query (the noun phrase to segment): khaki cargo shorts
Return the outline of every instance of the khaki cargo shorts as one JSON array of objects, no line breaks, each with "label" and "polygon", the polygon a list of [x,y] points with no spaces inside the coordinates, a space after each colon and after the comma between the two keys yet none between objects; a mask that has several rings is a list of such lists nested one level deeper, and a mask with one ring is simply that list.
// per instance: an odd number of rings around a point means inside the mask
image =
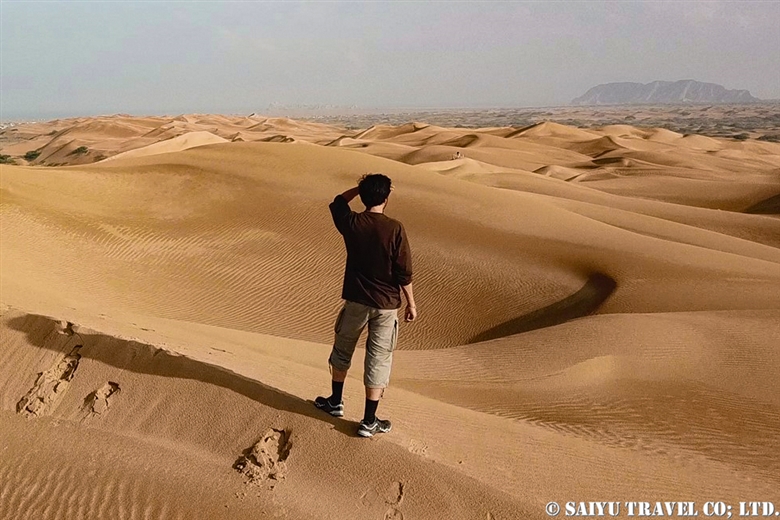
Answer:
[{"label": "khaki cargo shorts", "polygon": [[339,313],[334,327],[335,337],[333,348],[329,360],[330,365],[337,370],[346,371],[350,368],[352,358],[359,337],[366,325],[368,325],[368,333],[364,366],[364,385],[369,388],[384,388],[388,385],[391,369],[393,353],[397,340],[398,326],[397,309],[378,309],[355,302],[346,301]]}]

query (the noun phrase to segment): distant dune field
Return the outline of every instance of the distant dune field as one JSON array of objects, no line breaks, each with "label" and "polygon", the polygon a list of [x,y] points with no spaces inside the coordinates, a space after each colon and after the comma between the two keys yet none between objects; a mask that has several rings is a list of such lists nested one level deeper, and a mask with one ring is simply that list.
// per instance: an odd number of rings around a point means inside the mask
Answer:
[{"label": "distant dune field", "polygon": [[[632,501],[780,501],[780,218],[780,144],[750,139],[733,140],[623,124],[581,129],[547,121],[526,127],[455,128],[418,122],[354,129],[282,118],[188,115],[175,118],[115,116],[27,124],[4,132],[0,150],[18,163],[2,166],[0,212],[2,218],[0,376],[0,518],[260,518],[485,519],[546,518],[545,503],[599,500]],[[326,205],[366,172],[385,172],[396,185],[386,213],[404,222],[412,247],[420,321],[401,325],[392,381],[380,408],[394,423],[393,432],[367,441],[353,435],[362,410],[362,352],[357,353],[346,387],[346,419],[323,415],[307,401],[329,389],[328,359],[346,253]],[[240,470],[253,447],[267,457],[252,479]]]}]

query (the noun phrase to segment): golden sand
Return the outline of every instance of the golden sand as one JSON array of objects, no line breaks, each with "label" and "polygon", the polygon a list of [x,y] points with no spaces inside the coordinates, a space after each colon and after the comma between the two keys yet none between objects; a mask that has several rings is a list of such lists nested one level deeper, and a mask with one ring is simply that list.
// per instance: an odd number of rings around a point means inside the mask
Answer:
[{"label": "golden sand", "polygon": [[[1,166],[0,518],[142,518],[505,519],[546,518],[545,503],[575,501],[713,501],[780,500],[780,218],[780,143],[716,138],[622,125],[583,129],[547,122],[524,128],[451,128],[415,123],[358,130],[279,118],[190,115],[173,118],[100,117],[22,125],[2,150],[20,164]],[[345,390],[346,418],[324,416],[307,401],[329,390],[328,357],[346,253],[326,206],[365,172],[385,172],[396,185],[386,213],[404,222],[413,250],[419,321],[401,326],[391,384],[378,414],[393,420],[393,432],[366,441],[353,435],[362,411],[362,350],[357,353]],[[41,152],[28,166],[20,156],[33,149]]]}]

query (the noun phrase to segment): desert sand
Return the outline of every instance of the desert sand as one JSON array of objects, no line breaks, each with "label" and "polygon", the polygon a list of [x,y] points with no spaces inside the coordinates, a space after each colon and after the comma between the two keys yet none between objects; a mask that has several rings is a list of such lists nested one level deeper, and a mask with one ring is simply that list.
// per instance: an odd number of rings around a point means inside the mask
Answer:
[{"label": "desert sand", "polygon": [[[526,127],[455,128],[415,122],[350,130],[338,125],[255,116],[184,115],[173,118],[112,116],[30,123],[2,131],[0,151],[17,163],[0,165],[1,256],[0,261],[0,518],[55,518],[546,519],[545,504],[584,501],[694,501],[700,511],[706,501],[780,501],[780,144],[752,139],[727,139],[624,124],[581,128],[546,121]],[[392,377],[378,414],[393,420],[393,431],[366,441],[353,434],[362,413],[362,349],[357,352],[345,391],[346,417],[337,420],[315,409],[309,400],[330,390],[327,360],[340,293],[345,252],[326,205],[368,172],[385,172],[396,185],[386,213],[404,223],[412,246],[420,320],[401,326]]]}]

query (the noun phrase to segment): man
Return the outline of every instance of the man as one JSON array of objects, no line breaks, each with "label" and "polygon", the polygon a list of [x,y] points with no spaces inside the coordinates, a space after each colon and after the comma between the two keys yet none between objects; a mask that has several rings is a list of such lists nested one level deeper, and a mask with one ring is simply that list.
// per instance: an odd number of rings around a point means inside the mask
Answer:
[{"label": "man", "polygon": [[[389,381],[393,352],[397,341],[398,327],[397,309],[401,306],[401,289],[406,297],[405,321],[410,322],[416,320],[417,312],[412,290],[411,250],[402,224],[384,214],[393,187],[390,178],[381,174],[370,174],[362,177],[358,185],[335,197],[330,209],[335,226],[343,236],[347,251],[347,258],[343,284],[342,297],[345,302],[336,319],[334,344],[329,360],[332,373],[332,394],[328,397],[317,397],[314,405],[336,417],[344,416],[343,388],[357,342],[362,331],[368,325],[364,371],[364,381],[366,396],[364,416],[358,427],[358,435],[365,437],[390,431],[391,422],[375,417],[379,401]],[[357,194],[367,209],[360,213],[351,211],[349,203]]]}]

